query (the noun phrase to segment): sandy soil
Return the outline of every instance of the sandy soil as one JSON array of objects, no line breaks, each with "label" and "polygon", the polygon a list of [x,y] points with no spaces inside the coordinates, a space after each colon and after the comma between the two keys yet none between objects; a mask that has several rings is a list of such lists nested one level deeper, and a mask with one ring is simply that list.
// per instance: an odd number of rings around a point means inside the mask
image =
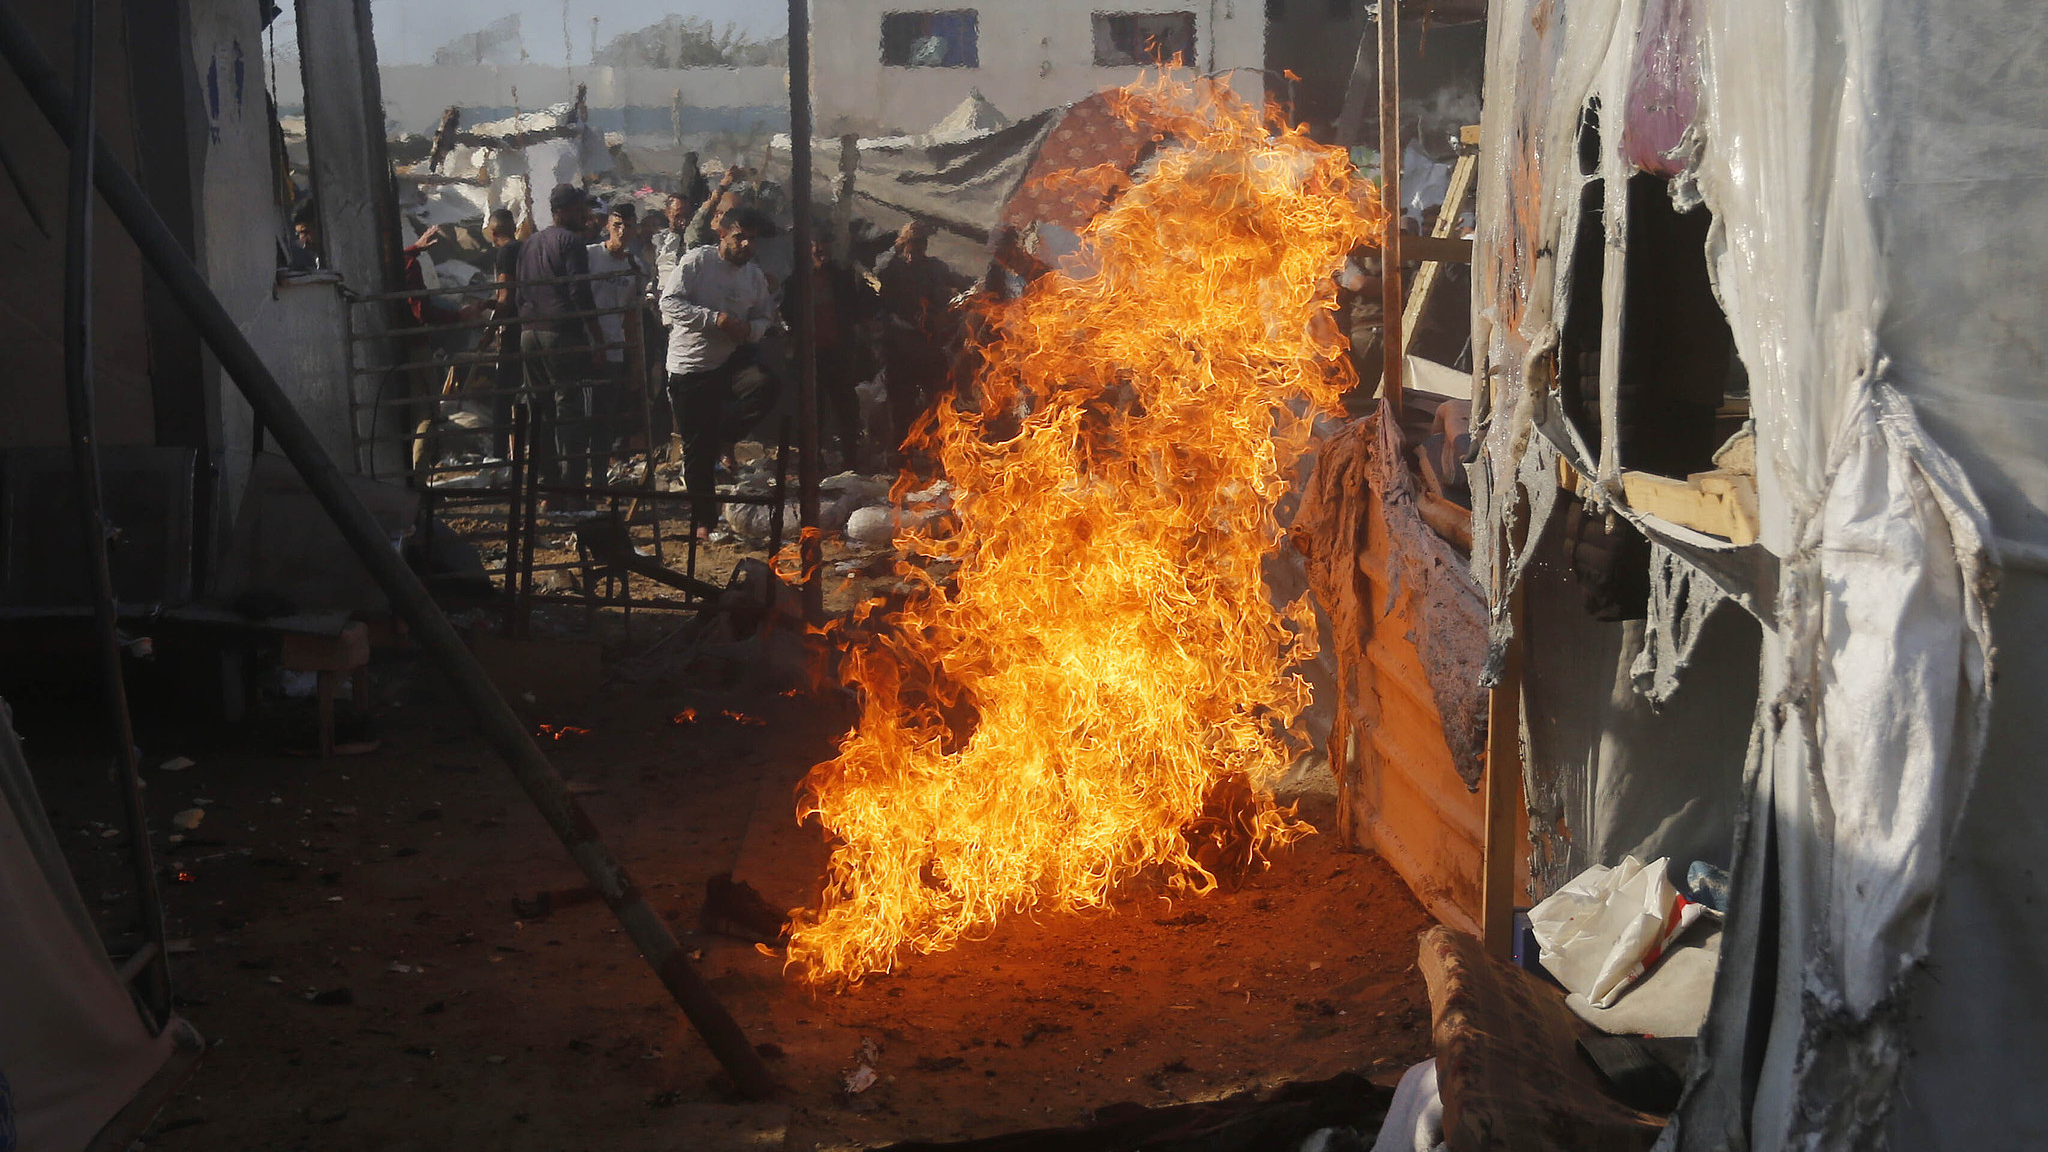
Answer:
[{"label": "sandy soil", "polygon": [[[150,764],[177,753],[198,761],[185,772],[148,771],[150,811],[165,870],[173,934],[192,948],[174,957],[183,1010],[215,1047],[145,1141],[148,1149],[826,1149],[973,1136],[1081,1120],[1111,1102],[1172,1103],[1353,1068],[1390,1074],[1428,1053],[1428,1009],[1412,959],[1427,917],[1383,862],[1312,835],[1240,892],[1172,903],[1136,890],[1114,914],[1012,920],[984,941],[925,958],[843,994],[817,994],[785,980],[775,958],[695,930],[706,878],[732,868],[766,775],[824,760],[851,714],[834,699],[732,694],[730,667],[691,665],[608,685],[572,704],[541,700],[532,720],[591,730],[547,745],[613,847],[678,931],[785,1087],[768,1103],[735,1102],[723,1089],[716,1065],[598,902],[522,921],[512,901],[581,879],[510,779],[421,665],[400,655],[377,670],[379,752],[325,762],[274,755],[246,728],[186,729],[156,718],[141,726]],[[107,785],[87,747],[89,719],[26,706],[16,716],[87,895],[117,928],[125,913],[118,839],[99,835]],[[840,1088],[865,1040],[878,1049],[877,1084],[855,1097]],[[678,728],[667,718],[690,705],[766,719],[763,727],[721,720]],[[170,815],[197,805],[208,814],[180,845],[167,844]],[[676,618],[637,617],[633,652]],[[1304,815],[1331,823],[1312,797]]]}]

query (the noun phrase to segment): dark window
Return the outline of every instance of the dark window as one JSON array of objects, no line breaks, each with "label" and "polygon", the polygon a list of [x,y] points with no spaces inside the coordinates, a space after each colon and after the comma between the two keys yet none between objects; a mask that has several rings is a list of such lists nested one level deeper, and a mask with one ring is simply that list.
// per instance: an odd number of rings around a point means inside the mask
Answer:
[{"label": "dark window", "polygon": [[881,56],[883,65],[902,67],[978,67],[978,13],[972,9],[947,11],[886,13],[882,20]]},{"label": "dark window", "polygon": [[1190,12],[1169,13],[1098,13],[1093,16],[1094,40],[1094,63],[1098,66],[1112,67],[1166,63],[1177,60],[1186,65],[1195,60],[1195,15]]}]

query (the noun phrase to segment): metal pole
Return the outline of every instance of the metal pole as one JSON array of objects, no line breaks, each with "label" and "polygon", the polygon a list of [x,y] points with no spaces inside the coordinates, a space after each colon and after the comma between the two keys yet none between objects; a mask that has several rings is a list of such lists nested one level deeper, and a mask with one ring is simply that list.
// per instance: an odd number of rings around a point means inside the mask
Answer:
[{"label": "metal pole", "polygon": [[1382,395],[1397,419],[1402,405],[1404,354],[1403,303],[1400,232],[1401,210],[1401,165],[1398,0],[1379,0],[1377,17],[1379,60],[1379,142],[1382,178],[1381,201],[1387,218],[1382,249],[1383,349]]},{"label": "metal pole", "polygon": [[[157,272],[264,425],[411,630],[412,636],[475,715],[482,731],[618,920],[742,1093],[758,1099],[774,1092],[775,1082],[743,1032],[688,961],[664,922],[647,904],[628,873],[603,844],[595,826],[441,611],[387,540],[278,383],[140,189],[101,139],[93,139],[96,186],[151,268]],[[0,50],[59,135],[71,136],[75,123],[63,85],[10,6],[0,5]]]},{"label": "metal pole", "polygon": [[74,27],[74,87],[67,138],[70,147],[63,326],[66,388],[76,488],[86,565],[92,585],[104,691],[130,836],[130,858],[145,928],[145,951],[153,950],[142,992],[153,1034],[169,1019],[171,996],[164,915],[159,896],[123,673],[116,604],[107,548],[110,526],[104,511],[96,432],[93,359],[93,182],[95,173],[96,61],[96,3],[77,0]]},{"label": "metal pole", "polygon": [[793,333],[798,368],[800,559],[803,582],[802,596],[806,618],[815,625],[823,621],[822,543],[818,528],[820,470],[817,401],[817,374],[813,303],[814,283],[811,272],[812,206],[812,114],[810,98],[810,28],[808,0],[789,0],[788,13],[791,155],[791,181],[795,214],[793,232],[796,269],[789,286],[795,319]]}]

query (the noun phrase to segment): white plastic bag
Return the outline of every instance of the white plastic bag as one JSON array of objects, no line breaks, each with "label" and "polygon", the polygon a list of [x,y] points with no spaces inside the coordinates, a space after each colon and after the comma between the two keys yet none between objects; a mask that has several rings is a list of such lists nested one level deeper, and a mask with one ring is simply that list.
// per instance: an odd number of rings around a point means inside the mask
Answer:
[{"label": "white plastic bag", "polygon": [[1611,1007],[1643,971],[1660,957],[1668,944],[1696,920],[1704,908],[1681,895],[1667,878],[1668,857],[1645,864],[1629,855],[1617,867],[1591,867],[1531,909],[1529,916],[1543,966],[1567,988],[1598,1008]]}]

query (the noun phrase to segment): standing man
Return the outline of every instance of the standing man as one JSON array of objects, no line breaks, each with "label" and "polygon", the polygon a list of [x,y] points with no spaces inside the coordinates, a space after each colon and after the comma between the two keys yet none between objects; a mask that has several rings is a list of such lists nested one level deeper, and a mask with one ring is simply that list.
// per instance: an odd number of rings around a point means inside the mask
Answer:
[{"label": "standing man", "polygon": [[[822,407],[829,408],[842,468],[860,470],[862,450],[860,402],[856,386],[874,376],[878,366],[864,336],[864,328],[879,313],[879,300],[864,278],[848,267],[831,259],[829,230],[821,226],[812,231],[809,271],[812,279],[813,323],[818,394]],[[784,296],[781,310],[786,320],[794,321],[793,292]]]},{"label": "standing man", "polygon": [[720,236],[719,226],[725,215],[741,207],[750,206],[752,197],[743,189],[735,188],[735,184],[746,176],[748,171],[735,165],[726,168],[713,192],[697,209],[686,226],[684,242],[686,250],[717,244]]},{"label": "standing man", "polygon": [[[532,407],[536,465],[541,481],[584,487],[589,463],[573,451],[578,438],[587,444],[587,431],[574,429],[588,423],[586,380],[603,372],[602,332],[594,315],[595,305],[589,281],[567,284],[540,283],[589,273],[587,246],[580,235],[588,217],[588,197],[582,189],[567,183],[557,185],[548,195],[553,224],[523,242],[518,265],[521,342]],[[573,509],[587,507],[587,500],[573,496],[557,506]]]},{"label": "standing man", "polygon": [[660,306],[671,327],[667,364],[671,405],[685,447],[684,470],[698,536],[707,538],[721,511],[714,492],[718,457],[766,415],[777,399],[780,383],[760,362],[760,343],[775,318],[775,303],[766,276],[754,262],[754,244],[778,231],[770,219],[751,208],[740,208],[723,216],[717,247],[697,247],[684,254],[662,291]]},{"label": "standing man", "polygon": [[654,279],[650,290],[657,300],[671,273],[688,248],[684,239],[693,213],[690,203],[680,191],[667,195],[664,212],[668,226],[655,236],[654,243]]},{"label": "standing man", "polygon": [[886,320],[881,346],[899,468],[908,462],[903,445],[916,421],[944,390],[951,359],[949,351],[955,325],[949,302],[958,288],[945,266],[927,254],[930,225],[914,220],[899,230],[892,260],[879,271],[880,297]]},{"label": "standing man", "polygon": [[491,211],[487,223],[488,238],[493,246],[491,265],[493,278],[498,286],[492,315],[502,322],[498,329],[498,347],[500,355],[495,374],[495,395],[492,402],[495,452],[502,459],[510,459],[511,415],[515,391],[524,384],[523,364],[515,358],[521,347],[520,328],[517,322],[516,281],[518,277],[518,261],[523,242],[518,239],[516,218],[510,210],[502,207]]},{"label": "standing man", "polygon": [[[590,389],[586,409],[591,412],[589,447],[593,460],[591,468],[593,487],[608,483],[610,453],[618,449],[630,401],[639,395],[638,382],[627,380],[624,344],[629,335],[639,338],[639,312],[635,310],[599,316],[605,365],[602,378]],[[632,248],[635,213],[631,203],[619,202],[607,213],[603,242],[588,246],[587,257],[592,274],[616,274],[611,278],[591,281],[591,292],[598,309],[630,309],[643,298],[643,267]]]}]

